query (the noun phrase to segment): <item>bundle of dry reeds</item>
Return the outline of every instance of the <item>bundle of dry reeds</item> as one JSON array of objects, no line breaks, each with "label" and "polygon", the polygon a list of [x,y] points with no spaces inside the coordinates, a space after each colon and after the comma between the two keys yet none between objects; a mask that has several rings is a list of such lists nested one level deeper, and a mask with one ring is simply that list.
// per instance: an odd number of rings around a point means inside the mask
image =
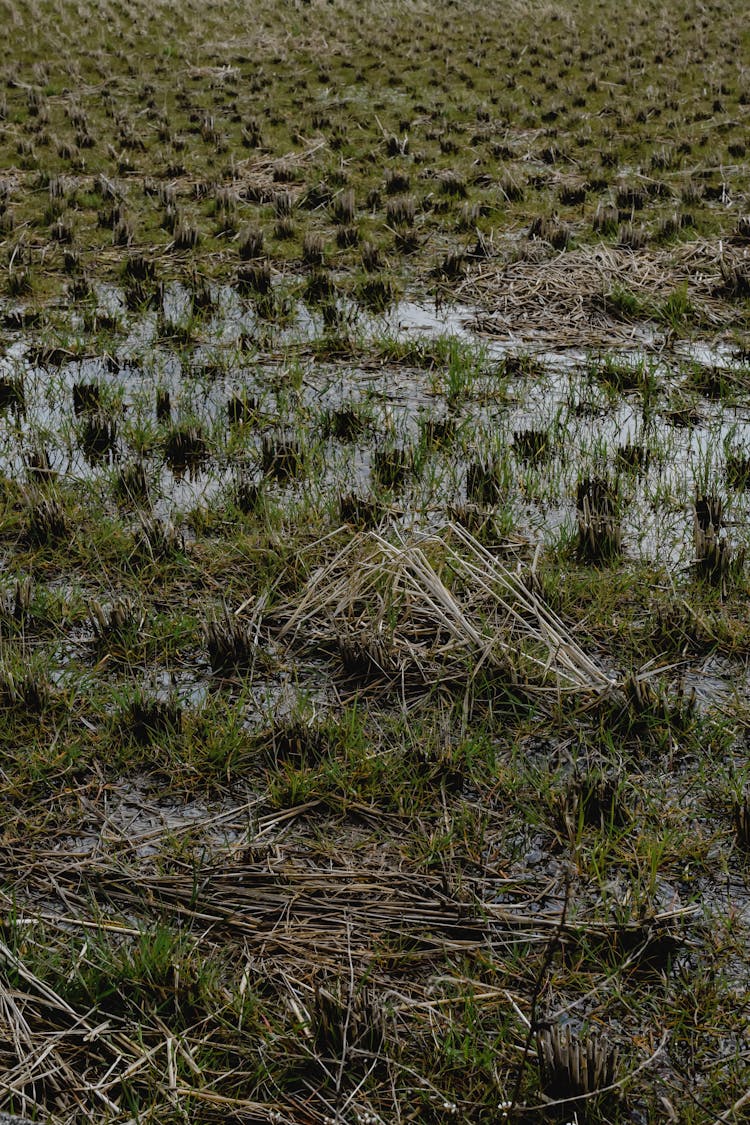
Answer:
[{"label": "bundle of dry reeds", "polygon": [[461,526],[451,523],[440,533],[416,534],[411,540],[396,531],[391,539],[379,531],[356,534],[332,560],[313,574],[295,604],[291,606],[280,635],[290,639],[301,636],[324,645],[337,644],[342,654],[356,650],[386,676],[428,684],[461,680],[471,682],[482,668],[505,672],[523,691],[608,693],[616,687],[614,680],[578,645],[567,628],[536,591],[532,572],[509,568]]}]

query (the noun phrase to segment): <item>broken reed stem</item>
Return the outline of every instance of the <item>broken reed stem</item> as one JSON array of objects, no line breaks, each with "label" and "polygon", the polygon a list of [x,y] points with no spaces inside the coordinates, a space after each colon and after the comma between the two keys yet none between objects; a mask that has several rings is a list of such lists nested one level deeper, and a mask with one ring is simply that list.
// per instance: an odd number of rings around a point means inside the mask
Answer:
[{"label": "broken reed stem", "polygon": [[526,1064],[532,1041],[537,1032],[537,1011],[539,999],[553,957],[565,927],[570,898],[571,885],[570,878],[566,876],[565,887],[565,894],[558,925],[548,941],[544,957],[535,981],[530,1003],[530,1012],[522,1056],[518,1069],[512,1095],[508,1109],[508,1118],[512,1116],[518,1102]]}]

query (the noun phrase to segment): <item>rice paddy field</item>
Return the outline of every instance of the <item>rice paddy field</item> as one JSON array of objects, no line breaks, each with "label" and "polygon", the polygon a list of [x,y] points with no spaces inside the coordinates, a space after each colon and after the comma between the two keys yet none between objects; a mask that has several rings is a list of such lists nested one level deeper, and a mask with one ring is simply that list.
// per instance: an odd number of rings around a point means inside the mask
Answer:
[{"label": "rice paddy field", "polygon": [[267,1122],[289,1125],[406,1125],[410,1123],[735,1123],[750,1114],[750,159],[750,30],[741,8],[724,0],[427,3],[423,0],[0,1],[0,749],[0,1121],[76,1124]]}]

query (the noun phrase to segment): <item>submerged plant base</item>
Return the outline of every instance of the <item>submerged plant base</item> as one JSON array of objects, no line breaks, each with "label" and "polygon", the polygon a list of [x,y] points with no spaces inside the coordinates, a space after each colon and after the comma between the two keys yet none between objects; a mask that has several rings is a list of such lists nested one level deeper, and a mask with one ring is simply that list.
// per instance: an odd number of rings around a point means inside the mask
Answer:
[{"label": "submerged plant base", "polygon": [[577,554],[581,560],[593,563],[609,562],[622,552],[622,534],[619,513],[619,500],[616,489],[609,481],[598,478],[581,480],[577,487],[576,503],[578,518]]}]

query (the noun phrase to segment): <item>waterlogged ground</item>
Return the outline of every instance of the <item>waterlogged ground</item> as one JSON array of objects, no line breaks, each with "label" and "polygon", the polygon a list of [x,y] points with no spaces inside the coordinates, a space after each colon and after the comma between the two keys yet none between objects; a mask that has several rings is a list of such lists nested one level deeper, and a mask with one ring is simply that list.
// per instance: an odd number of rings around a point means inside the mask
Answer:
[{"label": "waterlogged ground", "polygon": [[[22,331],[10,338],[0,368],[5,420],[0,467],[15,478],[41,456],[51,476],[107,488],[138,468],[155,514],[178,523],[232,497],[240,480],[284,504],[302,500],[320,513],[349,493],[371,498],[381,490],[383,465],[393,514],[413,528],[439,523],[467,505],[490,512],[497,527],[545,544],[575,537],[580,482],[604,478],[617,493],[617,518],[625,557],[668,566],[677,575],[695,561],[694,514],[696,497],[715,493],[724,503],[719,534],[737,555],[744,550],[750,463],[747,397],[750,367],[742,352],[697,341],[666,350],[661,336],[628,351],[553,351],[529,338],[521,349],[479,333],[470,309],[402,303],[380,318],[345,309],[345,328],[334,336],[306,305],[290,309],[283,329],[264,328],[231,290],[216,291],[216,309],[190,342],[177,348],[168,328],[158,335],[157,315],[128,316],[115,289],[103,295],[122,315],[121,336],[106,354],[95,354],[83,335],[55,345],[30,344]],[[164,306],[172,331],[183,323],[190,294],[176,285],[165,293]],[[276,449],[296,448],[295,465],[275,466]]]},{"label": "waterlogged ground", "polygon": [[0,3],[0,20],[13,31],[0,82],[0,1109],[40,1123],[278,1121],[296,1125],[536,1121],[740,1123],[750,1104],[750,880],[750,531],[750,406],[746,29],[735,7],[589,3],[535,6],[286,4],[175,6]]},{"label": "waterlogged ground", "polygon": [[[6,485],[4,635],[6,789],[16,808],[5,817],[6,901],[18,913],[8,965],[62,941],[60,971],[43,955],[32,980],[54,980],[59,1004],[68,1003],[58,974],[73,955],[98,973],[116,955],[127,977],[143,971],[142,1003],[154,1002],[141,932],[161,935],[169,975],[203,951],[226,983],[233,971],[192,932],[192,917],[225,934],[229,903],[247,953],[240,1004],[262,962],[250,950],[267,928],[242,922],[246,881],[274,890],[273,937],[287,964],[292,940],[301,982],[313,950],[336,980],[336,956],[309,920],[336,864],[342,952],[361,940],[357,963],[390,982],[381,1002],[394,1019],[392,970],[373,944],[375,919],[354,914],[347,880],[373,878],[371,850],[386,848],[367,898],[370,907],[395,893],[394,872],[440,873],[442,901],[491,914],[459,937],[439,938],[443,969],[411,969],[408,1006],[466,1004],[466,989],[519,1011],[518,1051],[528,1033],[518,955],[528,941],[545,963],[544,1028],[562,1021],[582,1043],[606,1041],[640,1071],[611,1111],[646,1120],[653,1091],[672,1102],[682,1088],[685,1049],[744,1074],[742,1027],[748,900],[740,830],[750,678],[745,653],[746,361],[727,346],[666,346],[658,334],[626,351],[552,350],[530,338],[521,349],[481,333],[472,309],[403,302],[379,318],[350,307],[332,330],[311,307],[289,307],[283,327],[261,326],[251,304],[222,288],[189,339],[175,337],[190,295],[178,284],[165,291],[161,312],[128,312],[113,287],[99,296],[119,320],[104,351],[74,322],[64,343],[22,327],[9,333],[0,376],[4,397],[1,460]],[[316,564],[368,528],[409,537],[460,522],[514,567],[535,562],[537,587],[595,661],[626,689],[621,702],[555,705],[492,681],[431,695],[350,656],[283,640],[276,626]],[[710,970],[713,1019],[726,1022],[718,1042],[673,1029],[686,982]],[[694,520],[702,496],[722,500],[719,535],[728,565],[700,570]],[[585,527],[582,481],[607,482],[606,519],[591,541]],[[311,984],[297,983],[303,1061],[350,1047],[309,1044]],[[447,925],[420,885],[420,899],[397,941]],[[473,1027],[498,1060],[512,1031]],[[658,1012],[652,1062],[632,1046]],[[533,1049],[520,1080],[548,1081]],[[619,1011],[610,993],[620,973],[630,990]],[[277,1112],[300,1121],[306,1112],[276,1095]],[[159,1072],[137,1088],[158,1102]],[[403,1042],[418,1042],[421,1031],[402,1022]],[[137,870],[150,888],[143,900],[131,879]],[[335,999],[344,1018],[357,993]],[[286,891],[303,872],[311,890]],[[126,1074],[134,1062],[132,1045],[119,1063]],[[117,1027],[133,1022],[117,1001]],[[312,1088],[330,1081],[325,1060]],[[194,891],[181,897],[186,863]],[[201,1072],[200,1098],[214,1097]],[[105,1090],[131,1089],[120,1077]],[[510,1084],[496,1098],[514,1100]]]}]

